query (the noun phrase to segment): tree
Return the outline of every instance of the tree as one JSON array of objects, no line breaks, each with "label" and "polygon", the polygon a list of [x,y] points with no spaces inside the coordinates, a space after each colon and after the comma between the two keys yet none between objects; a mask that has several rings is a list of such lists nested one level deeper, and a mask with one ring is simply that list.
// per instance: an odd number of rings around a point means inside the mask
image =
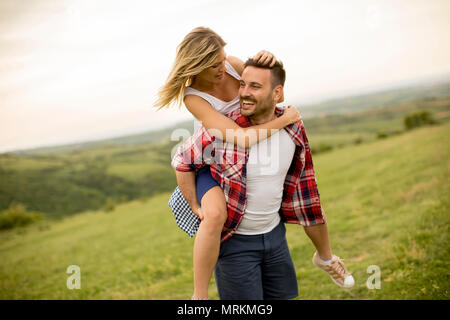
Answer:
[{"label": "tree", "polygon": [[436,124],[436,122],[432,117],[431,113],[428,111],[420,111],[407,115],[404,119],[405,130],[409,130],[422,126],[427,125],[431,125]]}]

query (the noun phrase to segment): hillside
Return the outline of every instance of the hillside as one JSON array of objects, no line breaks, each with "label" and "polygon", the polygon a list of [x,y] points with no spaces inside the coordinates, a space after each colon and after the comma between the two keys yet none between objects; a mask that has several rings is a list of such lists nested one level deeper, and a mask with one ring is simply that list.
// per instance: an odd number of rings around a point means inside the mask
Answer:
[{"label": "hillside", "polygon": [[[174,173],[170,165],[171,153],[178,141],[170,141],[162,135],[158,142],[134,144],[104,144],[63,152],[59,149],[46,153],[17,154],[13,153],[0,155],[0,211],[5,210],[14,202],[18,202],[26,206],[28,210],[44,213],[46,217],[57,218],[87,210],[96,210],[131,200],[147,198],[162,192],[168,192],[174,188],[176,184]],[[427,110],[437,120],[443,124],[450,120],[450,98],[434,99],[417,100],[348,114],[339,114],[307,119],[304,122],[314,154],[355,144],[375,142],[380,136],[388,136],[402,133],[404,129],[403,117],[419,110]]]},{"label": "hillside", "polygon": [[[334,252],[344,258],[349,269],[355,275],[356,285],[350,290],[343,290],[336,287],[326,275],[311,264],[313,247],[300,227],[289,224],[287,236],[298,277],[301,299],[449,299],[450,276],[449,271],[449,195],[450,123],[427,127],[384,139],[357,145],[352,144],[314,157],[315,166],[322,202],[327,215]],[[0,299],[189,299],[192,293],[192,240],[176,227],[167,203],[170,192],[151,197],[148,201],[133,201],[119,205],[112,212],[90,211],[58,221],[44,221],[28,227],[0,232]],[[79,265],[81,272],[81,290],[68,290],[66,268],[71,265]],[[381,271],[382,288],[370,290],[365,286],[369,275],[366,271],[370,265],[378,265]],[[212,298],[217,298],[215,285],[211,284]]]},{"label": "hillside", "polygon": [[176,184],[174,172],[170,165],[170,154],[174,143],[170,142],[132,146],[111,145],[57,154],[46,154],[29,156],[10,154],[0,156],[0,211],[7,208],[13,202],[23,203],[29,210],[45,213],[48,217],[60,217],[91,209],[98,209],[109,203],[121,203],[129,200],[145,198],[161,192],[167,192],[173,189]]},{"label": "hillside", "polygon": [[363,111],[368,109],[379,108],[395,105],[409,103],[413,101],[422,100],[426,101],[429,100],[448,98],[450,91],[450,83],[448,82],[449,74],[445,78],[438,81],[406,86],[384,90],[379,90],[375,92],[327,100],[323,102],[307,105],[301,107],[302,113],[307,118],[331,114],[340,114]]}]

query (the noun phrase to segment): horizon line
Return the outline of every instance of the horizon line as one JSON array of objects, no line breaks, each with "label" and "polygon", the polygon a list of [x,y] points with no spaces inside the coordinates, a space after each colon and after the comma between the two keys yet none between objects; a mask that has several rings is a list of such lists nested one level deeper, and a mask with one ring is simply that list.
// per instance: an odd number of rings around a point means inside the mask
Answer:
[{"label": "horizon line", "polygon": [[[413,79],[401,81],[376,87],[367,87],[353,92],[349,90],[344,95],[333,95],[320,99],[309,98],[309,102],[302,102],[302,104],[306,104],[307,109],[313,108],[314,106],[333,101],[374,94],[395,90],[409,88],[412,86],[417,86],[429,84],[441,84],[450,83],[450,72]],[[87,139],[75,139],[57,143],[49,144],[43,144],[26,147],[13,148],[9,149],[7,148],[2,150],[0,146],[0,155],[11,153],[29,152],[35,150],[47,148],[55,148],[74,145],[92,143],[108,140],[117,139],[144,134],[166,129],[181,123],[191,121],[190,119],[185,121],[180,121],[173,125],[167,125],[156,129],[142,130],[135,128],[130,130],[135,131],[128,133],[106,133],[103,137]]]}]

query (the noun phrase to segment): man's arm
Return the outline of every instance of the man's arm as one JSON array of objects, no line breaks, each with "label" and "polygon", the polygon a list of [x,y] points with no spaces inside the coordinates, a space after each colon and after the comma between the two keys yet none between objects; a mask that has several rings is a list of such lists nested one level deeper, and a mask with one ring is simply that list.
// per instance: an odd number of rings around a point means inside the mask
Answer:
[{"label": "man's arm", "polygon": [[195,171],[189,171],[185,172],[181,171],[175,171],[176,173],[177,183],[182,193],[186,200],[189,204],[193,212],[203,221],[203,216],[201,213],[200,206],[197,200],[196,192],[195,175]]}]

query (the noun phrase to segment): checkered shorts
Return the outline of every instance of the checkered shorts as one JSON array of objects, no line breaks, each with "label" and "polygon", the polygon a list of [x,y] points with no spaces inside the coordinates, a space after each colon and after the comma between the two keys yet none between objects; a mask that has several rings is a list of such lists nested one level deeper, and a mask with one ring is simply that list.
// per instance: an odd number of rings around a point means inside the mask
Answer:
[{"label": "checkered shorts", "polygon": [[177,225],[184,231],[192,238],[194,236],[198,229],[201,221],[197,215],[192,211],[187,201],[181,192],[178,185],[170,197],[168,204],[172,211]]}]

